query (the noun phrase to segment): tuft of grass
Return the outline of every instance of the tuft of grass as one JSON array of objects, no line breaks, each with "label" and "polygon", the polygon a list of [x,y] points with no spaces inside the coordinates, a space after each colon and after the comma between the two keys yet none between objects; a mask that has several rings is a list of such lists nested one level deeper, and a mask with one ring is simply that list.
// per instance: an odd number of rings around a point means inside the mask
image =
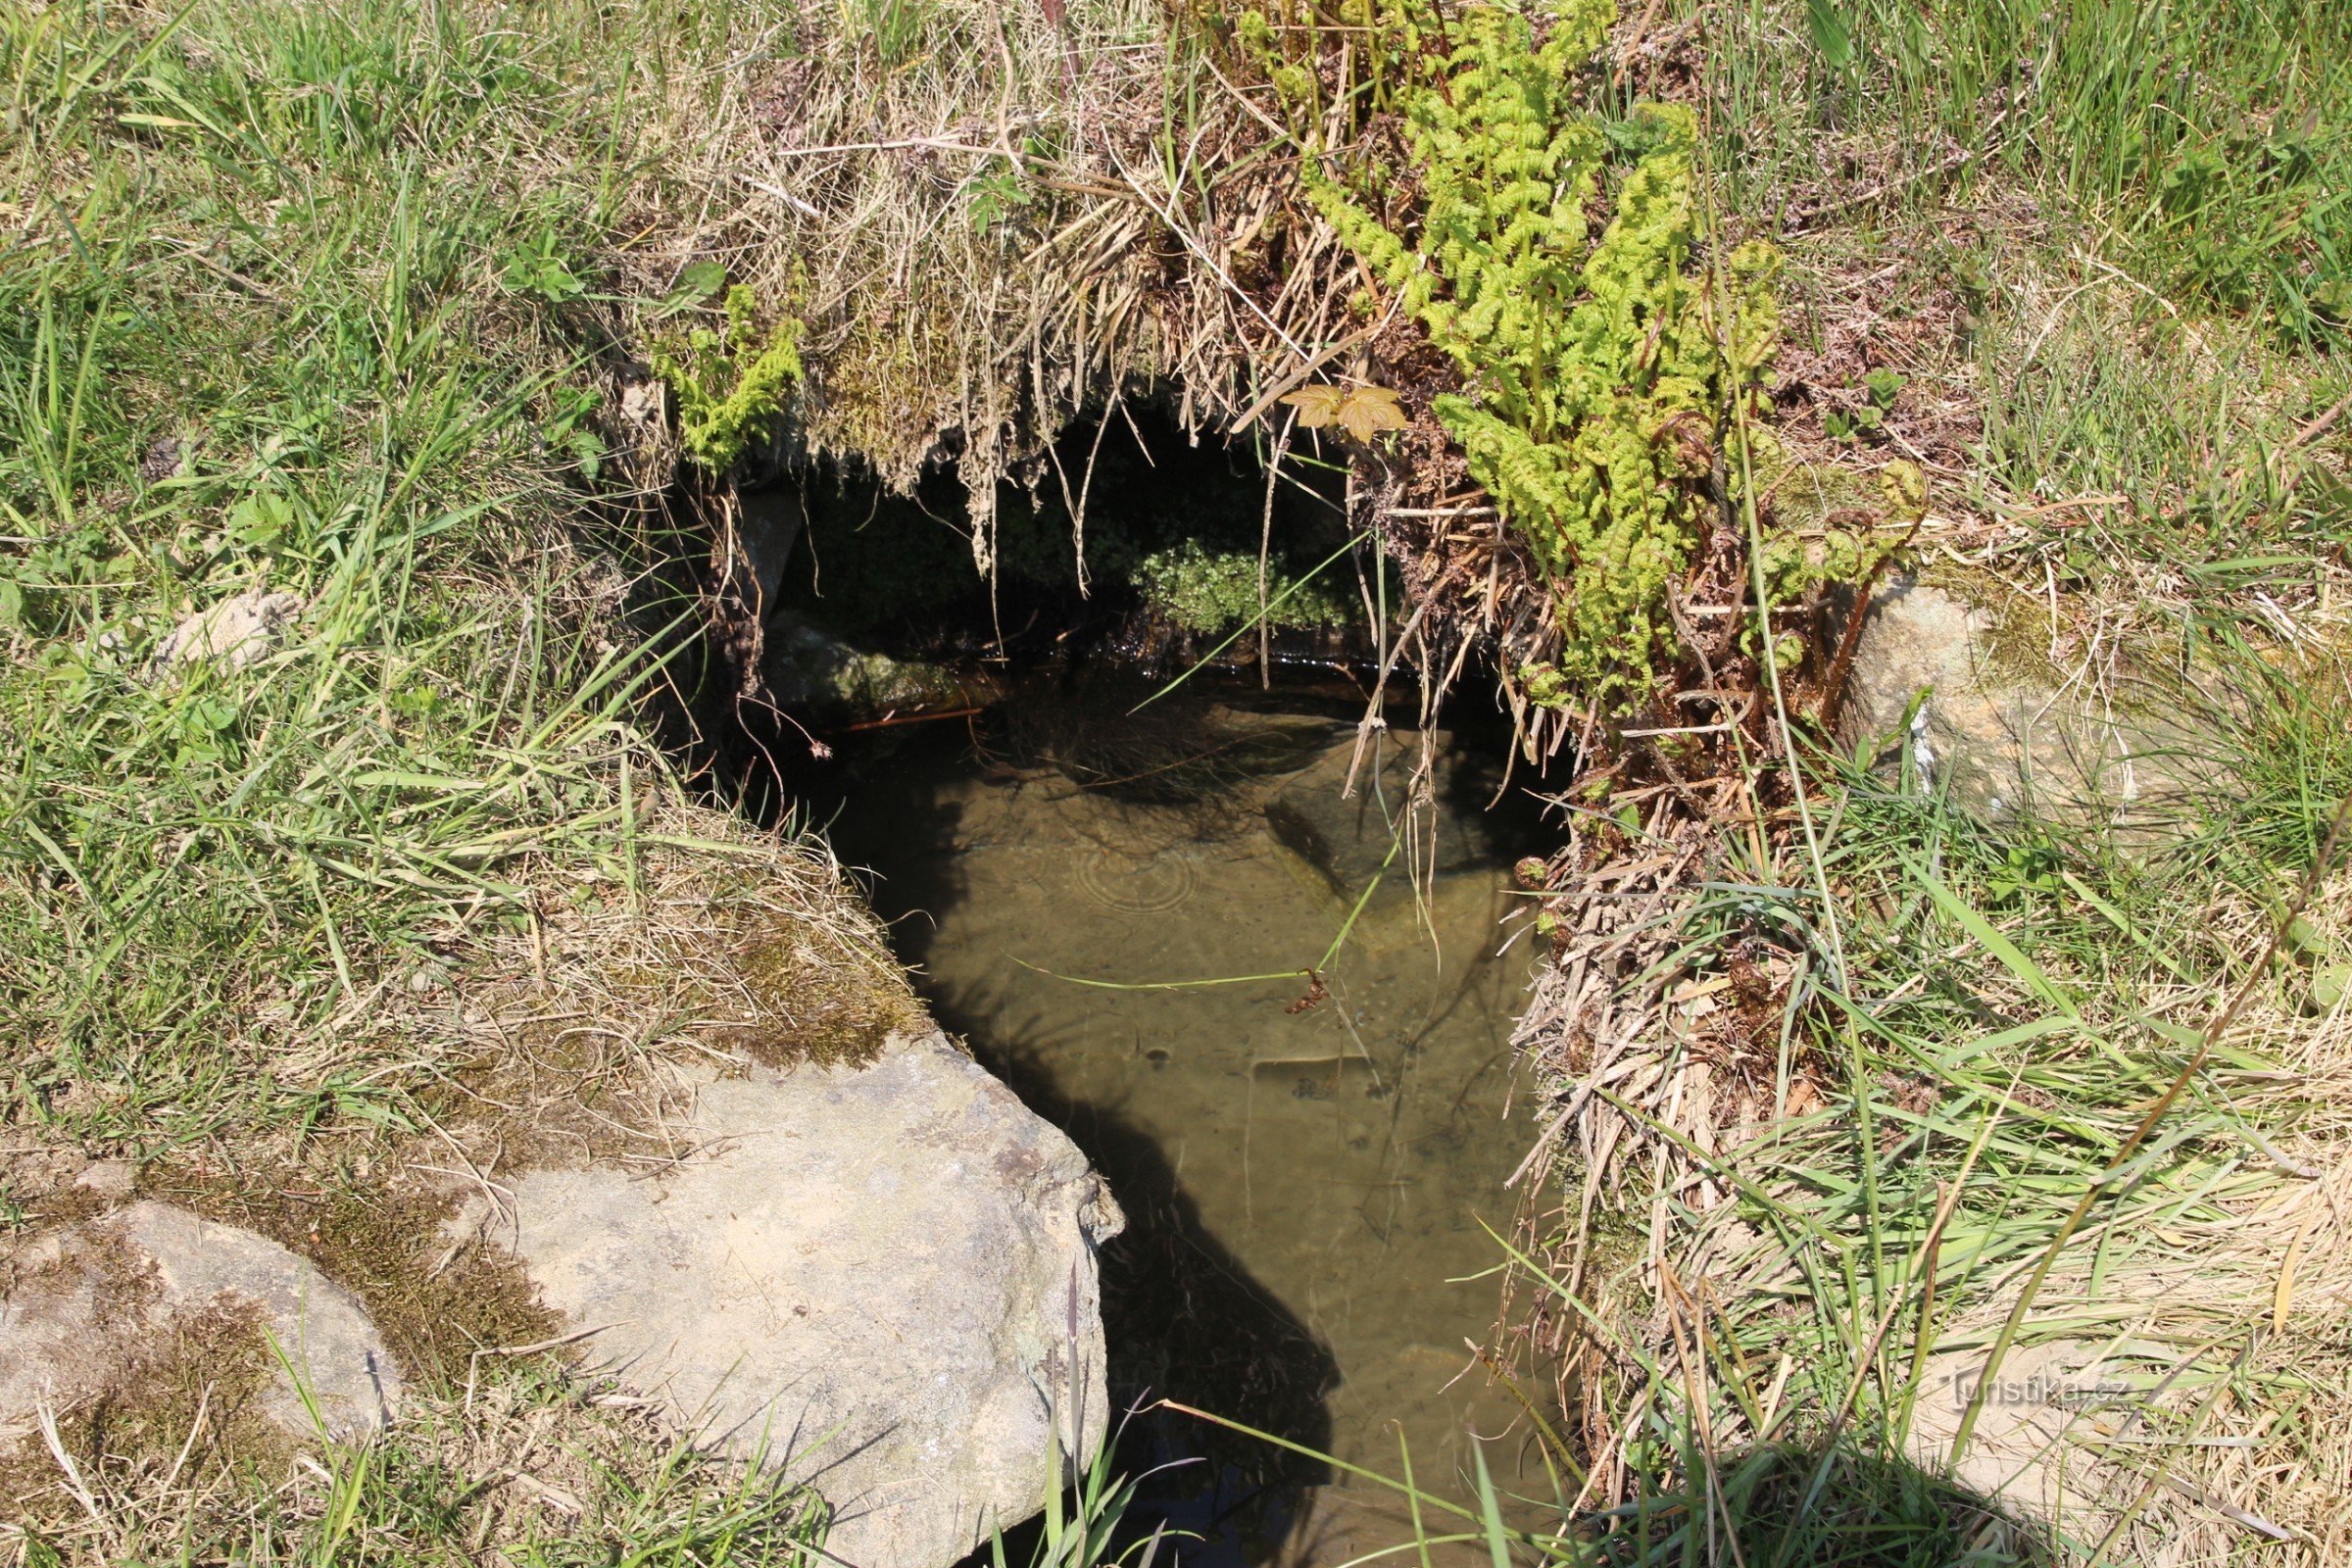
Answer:
[{"label": "tuft of grass", "polygon": [[2224,627],[2173,700],[2205,750],[2161,835],[2144,820],[1977,818],[1927,786],[1899,737],[1890,757],[1818,760],[1827,794],[1815,879],[1794,844],[1759,864],[1736,828],[1698,851],[1715,867],[1649,940],[1655,1002],[1618,1001],[1611,1054],[1572,1019],[1547,1023],[1551,978],[1540,983],[1530,1033],[1566,1095],[1591,1088],[1562,1234],[1509,1255],[1584,1414],[1561,1528],[1614,1562],[1739,1539],[1747,1561],[1947,1561],[1961,1547],[2000,1560],[2147,1560],[2167,1543],[2219,1552],[2251,1531],[2325,1559],[2337,1531],[2323,1497],[2350,1472],[2341,1442],[2352,1276],[2308,1246],[2328,1207],[2322,1182],[2344,1149],[2346,873],[2327,857],[2330,823],[2352,788],[2351,691],[2338,661],[2299,663]]}]

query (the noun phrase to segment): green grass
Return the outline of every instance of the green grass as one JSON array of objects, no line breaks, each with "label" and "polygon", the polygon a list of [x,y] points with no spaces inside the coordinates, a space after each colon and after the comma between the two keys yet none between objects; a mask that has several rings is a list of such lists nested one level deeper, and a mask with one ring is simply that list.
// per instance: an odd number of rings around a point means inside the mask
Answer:
[{"label": "green grass", "polygon": [[[474,30],[444,11],[386,5],[188,9],[166,27],[98,6],[9,11],[0,25],[0,62],[23,223],[0,276],[0,712],[15,739],[0,795],[0,987],[13,1013],[3,1116],[147,1153],[262,1123],[369,1113],[391,1090],[365,1043],[331,1067],[281,1082],[270,1067],[290,1040],[351,1026],[384,977],[483,926],[524,918],[533,880],[565,863],[618,865],[659,765],[632,724],[630,700],[654,672],[618,618],[617,563],[569,548],[597,452],[577,425],[549,434],[593,384],[594,306],[566,298],[621,180],[570,29]],[[152,669],[157,642],[187,612],[261,588],[299,596],[306,606],[283,645],[251,668]]]},{"label": "green grass", "polygon": [[2114,261],[2164,296],[2258,315],[2284,342],[2306,349],[2341,339],[2352,296],[2352,18],[2327,0],[2232,0],[2198,6],[2115,0],[1936,0],[1917,6],[1884,0],[1755,0],[1732,12],[1721,71],[1740,157],[1732,180],[1736,196],[1792,208],[1826,142],[1867,149],[1875,166],[1860,186],[1929,202],[1991,177],[2024,182],[2061,205],[2071,237]]},{"label": "green grass", "polygon": [[[632,584],[659,551],[598,406],[616,315],[607,264],[624,207],[660,187],[644,149],[623,145],[613,112],[662,50],[697,46],[679,19],[650,13],[610,22],[556,4],[496,27],[459,7],[192,4],[169,12],[75,1],[0,11],[0,187],[9,191],[0,273],[0,1116],[17,1151],[62,1146],[152,1162],[220,1152],[256,1170],[308,1141],[422,1131],[417,1092],[444,1077],[461,1043],[398,1024],[392,1001],[467,969],[591,875],[632,894],[655,819],[695,826],[682,782],[649,738],[644,706],[678,610]],[[327,1447],[323,1470],[266,1475],[193,1441],[183,1455],[82,1455],[94,1515],[63,1488],[8,1501],[16,1561],[470,1562],[489,1541],[534,1564],[801,1562],[822,1520],[808,1494],[707,1461],[674,1439],[606,1430],[582,1393],[552,1382],[508,1396],[503,1439],[467,1395],[423,1387],[419,1415],[380,1446]],[[162,639],[189,612],[261,589],[293,596],[301,613],[262,659],[158,667]],[[521,1398],[543,1443],[587,1442],[569,1509],[545,1504],[499,1465],[522,1460]],[[11,1229],[41,1217],[47,1193],[0,1192]]]},{"label": "green grass", "polygon": [[[2115,828],[2076,816],[1988,818],[1922,788],[1898,749],[1875,767],[1816,758],[1813,859],[1795,833],[1762,861],[1735,829],[1715,847],[1717,887],[1688,901],[1676,929],[1675,973],[1719,973],[1731,954],[1770,955],[1787,987],[1747,1047],[1705,1053],[1770,1106],[1760,1127],[1701,1146],[1639,1095],[1616,1106],[1672,1172],[1712,1174],[1722,1196],[1637,1178],[1600,1222],[1643,1233],[1688,1298],[1619,1249],[1597,1278],[1545,1288],[1586,1329],[1635,1491],[1684,1504],[1669,1532],[1617,1560],[1717,1551],[1707,1532],[1740,1537],[1747,1561],[1951,1561],[1964,1555],[1932,1527],[1969,1517],[1964,1503],[1919,1504],[1953,1455],[1957,1412],[1936,1408],[1950,1369],[2070,1346],[2108,1351],[2108,1427],[2135,1416],[2139,1446],[2097,1450],[2112,1513],[2060,1510],[1991,1552],[2133,1562],[2175,1540],[2220,1556],[2263,1539],[2203,1493],[2289,1531],[2281,1560],[2327,1560],[2328,1505],[2270,1477],[2345,1477],[2339,1307],[2277,1335],[2269,1318],[2284,1238],[2247,1228],[2307,1192],[2296,1140],[2335,1136],[2337,1021],[2325,997],[2346,955],[2334,883],[2274,968],[2249,972],[2352,785],[2337,615],[2345,527],[2339,432],[2299,447],[2294,436],[2352,388],[2341,300],[2352,126],[2343,8],[2296,3],[2197,8],[1945,0],[1914,7],[1824,0],[1718,12],[1699,79],[1715,101],[1728,211],[1790,246],[1796,270],[1870,284],[1816,294],[1887,324],[1876,349],[1980,421],[1963,466],[1936,475],[1938,524],[1995,604],[2062,653],[2060,674],[2096,670],[2180,738],[2171,795]],[[1879,1524],[1842,1538],[1724,1483],[1837,1439],[1808,1485],[1825,1514]],[[2202,1031],[2241,982],[2255,987],[2246,1016],[2199,1061]],[[1994,1412],[1980,1415],[1960,1479],[1982,1494]],[[2027,1483],[2001,1508],[2047,1515]],[[1949,339],[1909,324],[1950,308]],[[1704,1026],[1657,1020],[1673,1041]]]},{"label": "green grass", "polygon": [[[32,1566],[80,1561],[167,1561],[297,1565],[301,1566],[478,1562],[484,1553],[532,1568],[580,1568],[628,1560],[656,1568],[752,1568],[808,1563],[828,1525],[822,1500],[772,1472],[746,1471],[713,1460],[628,1408],[599,1406],[594,1386],[527,1366],[496,1368],[457,1398],[424,1401],[376,1445],[326,1446],[318,1464],[279,1484],[254,1470],[215,1469],[204,1461],[140,1468],[108,1466],[77,1472],[95,1513],[64,1500],[26,1530],[17,1560]],[[533,1447],[554,1449],[530,1465]]]},{"label": "green grass", "polygon": [[1723,16],[1701,74],[1714,105],[1728,210],[1789,246],[1795,270],[1849,275],[1894,264],[1896,273],[1837,304],[1885,318],[1899,341],[1938,289],[1957,299],[1956,347],[1926,366],[1895,361],[1976,414],[1983,430],[1966,476],[1938,475],[1949,502],[2026,521],[2027,538],[2004,547],[2037,577],[2043,553],[2087,575],[2103,561],[2222,563],[2289,549],[2334,551],[2345,537],[2345,499],[2295,435],[2352,389],[2352,13],[2320,0],[2241,0],[2199,8],[2071,0],[2054,6],[1977,0],[1896,5],[1874,0],[1751,0]]}]

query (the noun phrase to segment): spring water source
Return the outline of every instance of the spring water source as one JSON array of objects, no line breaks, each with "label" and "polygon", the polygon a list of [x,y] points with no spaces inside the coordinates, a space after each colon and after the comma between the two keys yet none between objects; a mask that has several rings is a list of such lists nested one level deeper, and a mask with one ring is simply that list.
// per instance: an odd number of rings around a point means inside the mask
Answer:
[{"label": "spring water source", "polygon": [[[1398,832],[1418,735],[1382,733],[1363,762],[1354,800],[1341,799],[1356,731],[1335,703],[1192,688],[1129,714],[1141,692],[1068,676],[1029,678],[989,713],[849,736],[832,837],[844,862],[859,868],[937,1016],[1037,1109],[1060,1123],[1107,1175],[1130,1223],[1102,1255],[1114,1402],[1166,1396],[1272,1432],[1348,1463],[1397,1475],[1400,1437],[1423,1485],[1461,1497],[1477,1433],[1500,1486],[1546,1490],[1517,1402],[1474,1361],[1496,1314],[1500,1250],[1483,1225],[1508,1235],[1520,1194],[1505,1187],[1533,1133],[1514,1105],[1510,1032],[1530,967],[1507,872],[1528,818],[1486,809],[1501,784],[1498,743],[1477,756],[1437,734],[1436,805]],[[1172,1458],[1196,1461],[1155,1477],[1148,1501],[1158,1517],[1199,1537],[1173,1549],[1187,1563],[1336,1563],[1410,1537],[1396,1494],[1265,1445],[1162,1410],[1132,1425],[1118,1451],[1124,1473]]]}]

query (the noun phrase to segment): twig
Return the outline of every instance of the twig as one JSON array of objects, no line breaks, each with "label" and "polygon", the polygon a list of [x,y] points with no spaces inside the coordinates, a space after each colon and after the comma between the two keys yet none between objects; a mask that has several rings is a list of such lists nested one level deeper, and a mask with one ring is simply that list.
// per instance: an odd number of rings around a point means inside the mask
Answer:
[{"label": "twig", "polygon": [[2328,410],[2296,431],[2282,444],[2281,451],[2294,451],[2318,438],[2336,422],[2352,406],[2352,394],[2348,394]]},{"label": "twig", "polygon": [[1921,519],[1915,519],[1901,542],[1876,559],[1860,583],[1838,648],[1825,681],[1824,692],[1816,716],[1816,724],[1827,733],[1834,729],[1860,636],[1868,617],[1877,583],[1896,552],[1909,547],[1918,532]]}]

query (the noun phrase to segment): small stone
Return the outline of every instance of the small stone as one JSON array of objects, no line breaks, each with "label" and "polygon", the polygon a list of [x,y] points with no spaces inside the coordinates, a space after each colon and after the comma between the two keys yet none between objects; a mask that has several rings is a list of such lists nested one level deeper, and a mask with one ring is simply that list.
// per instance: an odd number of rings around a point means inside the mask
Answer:
[{"label": "small stone", "polygon": [[641,432],[658,432],[664,424],[663,384],[646,372],[623,380],[617,409],[621,419]]},{"label": "small stone", "polygon": [[166,436],[156,439],[146,450],[141,459],[141,476],[150,483],[156,483],[180,475],[185,469],[185,455],[182,443],[174,437]]},{"label": "small stone", "polygon": [[109,1159],[91,1164],[74,1178],[74,1187],[111,1201],[118,1201],[127,1198],[136,1190],[137,1167],[130,1160]]},{"label": "small stone", "polygon": [[159,670],[206,660],[219,660],[235,669],[249,666],[268,655],[286,626],[297,618],[305,605],[301,597],[290,593],[267,593],[257,590],[232,597],[181,620],[157,649],[153,662]]},{"label": "small stone", "polygon": [[881,653],[866,653],[787,612],[777,612],[766,618],[761,675],[770,696],[788,708],[832,719],[869,720],[897,712],[912,712],[965,706],[981,689],[942,664],[897,660]]}]

